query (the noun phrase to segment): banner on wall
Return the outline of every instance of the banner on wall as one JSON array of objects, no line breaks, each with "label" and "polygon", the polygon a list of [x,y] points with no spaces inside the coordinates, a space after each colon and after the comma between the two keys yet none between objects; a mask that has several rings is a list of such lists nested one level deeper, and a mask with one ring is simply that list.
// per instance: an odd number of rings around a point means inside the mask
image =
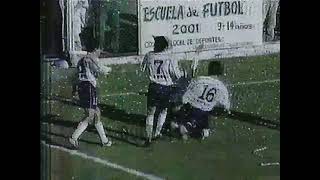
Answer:
[{"label": "banner on wall", "polygon": [[239,47],[247,45],[262,45],[262,32],[263,28],[262,15],[262,0],[225,0],[223,1],[215,0],[141,0],[139,2],[139,54],[145,54],[153,49],[153,45],[154,41],[152,36],[156,36],[160,35],[167,36],[170,40],[171,48],[169,49],[173,52],[183,52],[204,50]]}]

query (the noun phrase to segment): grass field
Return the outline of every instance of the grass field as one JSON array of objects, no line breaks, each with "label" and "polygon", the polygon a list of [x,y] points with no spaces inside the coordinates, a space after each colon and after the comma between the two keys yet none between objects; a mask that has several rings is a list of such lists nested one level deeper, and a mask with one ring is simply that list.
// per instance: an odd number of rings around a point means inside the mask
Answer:
[{"label": "grass field", "polygon": [[[51,79],[52,97],[44,101],[51,104],[51,113],[43,118],[41,124],[41,136],[44,143],[41,147],[49,153],[50,159],[47,164],[52,180],[77,179],[85,180],[118,179],[149,179],[140,175],[135,175],[125,170],[84,158],[83,154],[110,162],[128,168],[136,170],[144,174],[151,174],[150,179],[158,177],[166,179],[181,180],[187,179],[194,180],[245,180],[280,179],[280,166],[260,166],[260,163],[275,162],[280,162],[280,58],[278,53],[274,55],[243,58],[222,59],[218,60],[224,65],[224,72],[221,77],[227,83],[232,94],[232,116],[210,116],[210,125],[215,127],[216,132],[204,141],[192,139],[185,143],[179,139],[166,137],[147,148],[139,145],[144,141],[140,138],[145,135],[144,128],[144,123],[146,111],[146,97],[143,93],[147,91],[148,81],[146,75],[139,71],[139,65],[134,64],[118,65],[113,65],[110,75],[99,78],[100,107],[102,112],[102,119],[107,133],[115,143],[111,148],[100,148],[98,136],[94,128],[90,127],[81,137],[79,150],[75,151],[69,150],[68,138],[74,130],[82,116],[82,111],[71,97],[71,76],[75,69],[62,70],[53,68]],[[198,75],[207,75],[210,61],[200,61]],[[256,148],[267,147],[267,149],[256,155],[252,153]],[[180,64],[186,67],[190,64],[190,60]],[[72,154],[73,152],[82,153],[82,155]],[[48,144],[54,145],[49,149]]]}]

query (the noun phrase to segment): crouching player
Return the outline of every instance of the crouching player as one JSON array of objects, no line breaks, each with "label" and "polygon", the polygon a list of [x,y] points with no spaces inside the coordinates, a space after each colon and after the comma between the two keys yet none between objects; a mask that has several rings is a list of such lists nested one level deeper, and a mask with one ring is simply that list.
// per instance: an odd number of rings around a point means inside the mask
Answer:
[{"label": "crouching player", "polygon": [[209,126],[208,119],[211,111],[216,107],[222,106],[226,110],[229,112],[230,106],[229,95],[228,91],[226,87],[221,81],[216,78],[203,76],[200,76],[191,80],[191,81],[182,97],[182,107],[176,106],[179,110],[176,112],[175,121],[171,122],[171,131],[177,130],[184,140],[188,139],[188,137],[200,137],[204,138],[209,136]]}]

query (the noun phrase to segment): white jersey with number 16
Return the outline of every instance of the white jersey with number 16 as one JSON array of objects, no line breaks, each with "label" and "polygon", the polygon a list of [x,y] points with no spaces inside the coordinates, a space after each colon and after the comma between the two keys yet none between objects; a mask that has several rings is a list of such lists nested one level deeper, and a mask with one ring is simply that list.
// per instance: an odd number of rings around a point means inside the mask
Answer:
[{"label": "white jersey with number 16", "polygon": [[195,79],[192,80],[188,87],[186,92],[183,96],[183,103],[189,103],[194,107],[200,109],[204,111],[211,111],[214,107],[219,106],[225,106],[223,107],[229,110],[230,108],[229,94],[227,89],[225,85],[219,80],[211,77],[200,76]]},{"label": "white jersey with number 16", "polygon": [[146,54],[142,63],[142,69],[144,72],[147,68],[150,81],[154,82],[155,83],[167,86],[173,85],[175,79],[179,79],[181,77],[181,73],[178,67],[178,62],[175,60],[167,53],[166,52],[158,53],[148,52],[150,53]]}]

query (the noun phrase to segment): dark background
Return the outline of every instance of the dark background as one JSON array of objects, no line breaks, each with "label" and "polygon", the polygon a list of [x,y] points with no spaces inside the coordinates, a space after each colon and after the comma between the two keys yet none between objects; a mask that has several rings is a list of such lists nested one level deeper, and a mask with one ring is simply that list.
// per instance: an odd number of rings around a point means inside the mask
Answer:
[{"label": "dark background", "polygon": [[[39,21],[38,6],[36,1],[11,1],[10,5],[8,0],[2,7],[2,42],[5,42],[2,51],[2,67],[5,71],[2,75],[1,101],[2,105],[1,129],[2,161],[2,179],[38,179],[40,175],[40,141],[39,125],[40,79],[39,46],[38,42],[39,34],[37,28]],[[310,2],[292,1],[281,1],[282,26],[281,55],[281,116],[282,120],[281,147],[281,178],[296,179],[318,179],[310,177],[312,173],[316,173],[319,136],[317,123],[318,119],[318,105],[312,104],[317,102],[316,98],[318,94],[317,86],[318,78],[318,67],[316,63],[319,59],[316,54],[318,50],[317,41],[317,19],[312,18],[317,16],[317,6]],[[54,49],[47,48],[51,53],[59,50]],[[39,15],[49,13],[43,10]],[[48,39],[53,37],[47,35]],[[54,43],[47,46],[52,47]]]}]

